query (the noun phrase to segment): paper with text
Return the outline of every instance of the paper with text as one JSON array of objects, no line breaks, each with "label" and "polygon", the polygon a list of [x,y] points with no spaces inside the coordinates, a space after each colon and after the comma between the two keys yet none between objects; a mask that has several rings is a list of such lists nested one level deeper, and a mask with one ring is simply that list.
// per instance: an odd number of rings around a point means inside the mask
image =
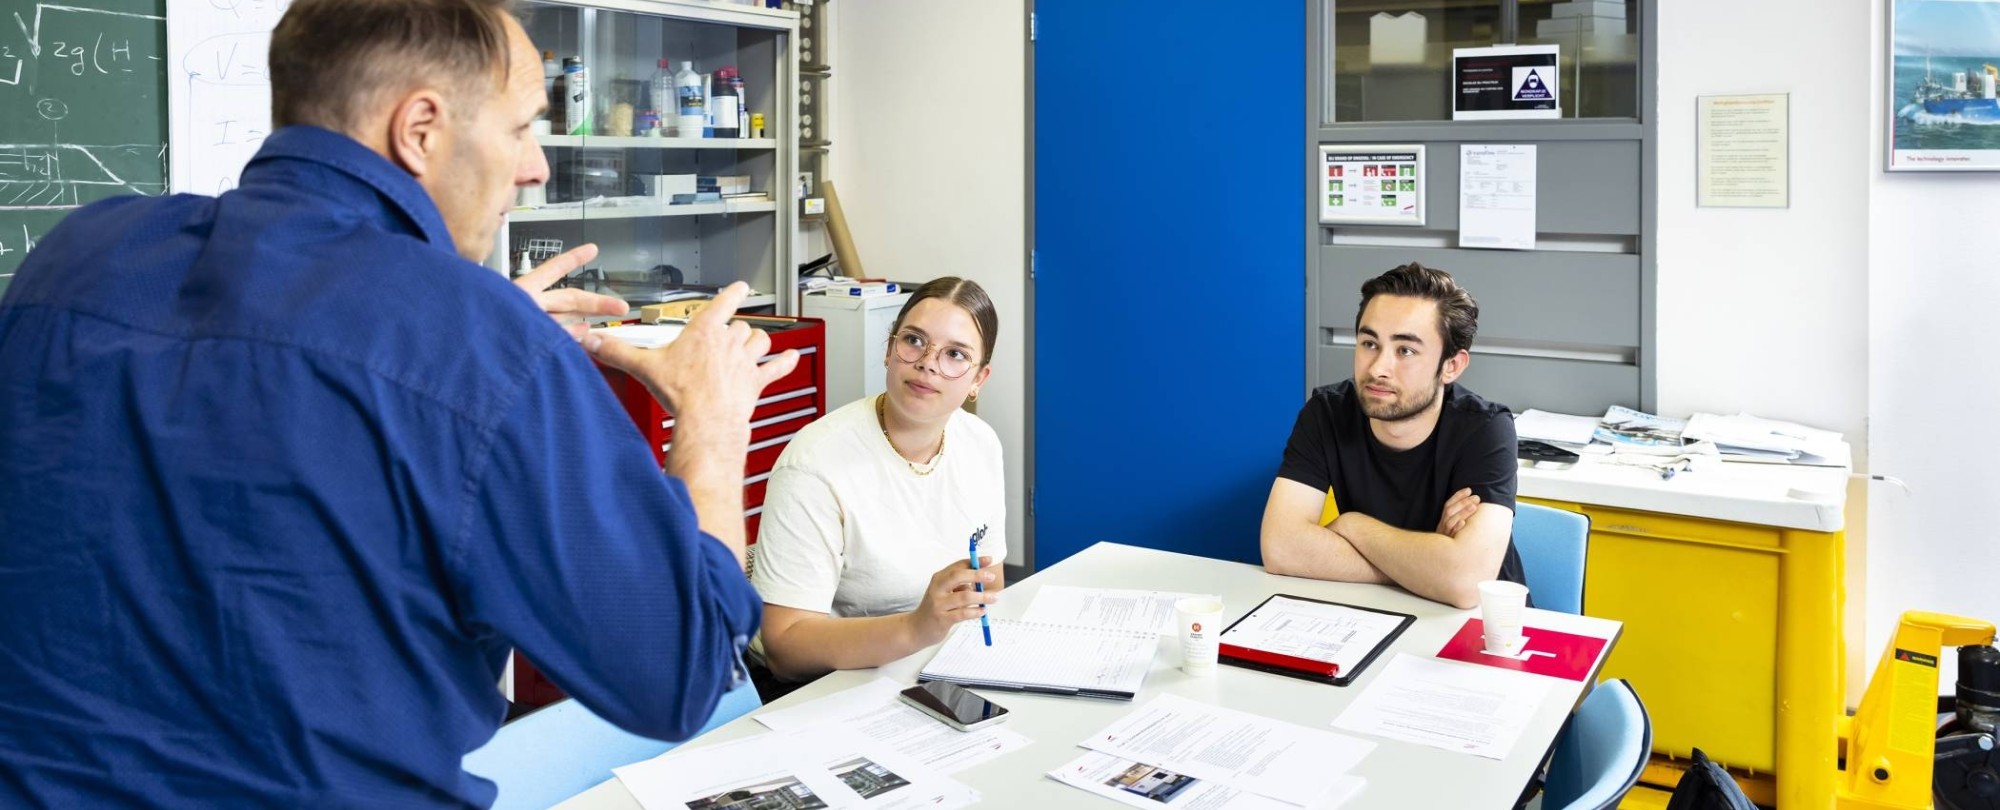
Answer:
[{"label": "paper with text", "polygon": [[978,792],[910,759],[851,735],[828,730],[793,733],[770,733],[694,750],[677,749],[650,760],[613,769],[620,781],[645,810],[720,810],[743,807],[778,807],[880,810],[964,807],[980,800]]},{"label": "paper with text", "polygon": [[[1152,765],[1133,761],[1098,752],[1090,752],[1048,773],[1053,780],[1132,806],[1157,810],[1162,807],[1192,810],[1297,810],[1298,806],[1262,796],[1212,780],[1199,779]],[[1333,810],[1360,792],[1366,782],[1352,773],[1329,777],[1330,790],[1314,805],[1315,810]]]},{"label": "paper with text", "polygon": [[1159,643],[1156,634],[996,619],[991,622],[993,646],[985,646],[977,623],[965,621],[955,626],[937,654],[921,670],[922,677],[973,686],[989,685],[1004,688],[1038,688],[1090,690],[1137,695],[1152,662]]},{"label": "paper with text", "polygon": [[1213,780],[1235,788],[1296,805],[1313,805],[1332,788],[1331,777],[1347,773],[1377,746],[1372,742],[1207,704],[1175,695],[1159,695],[1109,727],[1080,743],[1083,747],[1200,779]]},{"label": "paper with text", "polygon": [[1022,620],[1030,622],[1098,627],[1164,635],[1175,633],[1175,603],[1198,594],[1139,590],[1105,589],[1050,585],[1040,588]]},{"label": "paper with text", "polygon": [[1388,614],[1341,605],[1274,596],[1227,630],[1220,638],[1221,643],[1335,664],[1343,676],[1352,673],[1368,655],[1398,628],[1406,617],[1400,614]]},{"label": "paper with text", "polygon": [[1403,654],[1397,655],[1331,725],[1346,730],[1500,760],[1506,759],[1556,681],[1530,674]]},{"label": "paper with text", "polygon": [[1459,247],[1526,250],[1535,250],[1537,225],[1537,146],[1532,144],[1505,144],[1487,145],[1461,144],[1460,168]]},{"label": "paper with text", "polygon": [[1033,740],[1008,728],[1005,723],[963,733],[901,702],[897,694],[906,686],[878,677],[870,682],[792,707],[756,714],[756,720],[774,731],[797,731],[831,725],[850,729],[864,737],[887,746],[945,774],[952,774],[1031,744]]}]

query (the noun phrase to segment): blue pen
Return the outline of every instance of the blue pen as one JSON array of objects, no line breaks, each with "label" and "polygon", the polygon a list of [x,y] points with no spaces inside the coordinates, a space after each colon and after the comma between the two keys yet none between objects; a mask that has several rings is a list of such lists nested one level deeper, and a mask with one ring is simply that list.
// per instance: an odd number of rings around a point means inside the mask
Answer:
[{"label": "blue pen", "polygon": [[[976,573],[979,568],[977,550],[978,544],[986,532],[986,526],[982,525],[969,537],[969,565]],[[992,637],[989,620],[982,605],[982,611],[980,619],[985,646],[992,647]],[[983,582],[975,579],[975,587],[979,593],[984,594]]]}]

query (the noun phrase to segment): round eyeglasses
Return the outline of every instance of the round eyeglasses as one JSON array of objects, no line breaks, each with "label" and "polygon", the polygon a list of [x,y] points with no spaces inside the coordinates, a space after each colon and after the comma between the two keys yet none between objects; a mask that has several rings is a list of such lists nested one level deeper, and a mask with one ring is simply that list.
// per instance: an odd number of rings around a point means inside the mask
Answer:
[{"label": "round eyeglasses", "polygon": [[968,351],[956,346],[934,346],[921,334],[906,330],[892,335],[891,344],[896,358],[905,364],[918,364],[935,351],[936,357],[934,368],[942,377],[955,380],[964,376],[976,365],[976,361]]}]

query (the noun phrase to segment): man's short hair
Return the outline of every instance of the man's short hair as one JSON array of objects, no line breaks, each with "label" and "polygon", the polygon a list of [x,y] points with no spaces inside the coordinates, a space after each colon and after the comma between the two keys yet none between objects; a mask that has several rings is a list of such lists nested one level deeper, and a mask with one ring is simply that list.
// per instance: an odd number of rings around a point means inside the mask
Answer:
[{"label": "man's short hair", "polygon": [[1444,342],[1440,363],[1463,350],[1470,350],[1477,331],[1478,306],[1476,300],[1445,271],[1412,262],[1395,268],[1362,284],[1360,305],[1356,318],[1357,328],[1370,300],[1378,295],[1392,295],[1425,299],[1436,304],[1438,315],[1438,330]]},{"label": "man's short hair", "polygon": [[422,86],[438,87],[452,101],[455,114],[463,114],[503,86],[510,67],[506,18],[515,12],[513,0],[295,0],[272,33],[269,60],[273,126],[307,124],[347,133],[377,104]]}]

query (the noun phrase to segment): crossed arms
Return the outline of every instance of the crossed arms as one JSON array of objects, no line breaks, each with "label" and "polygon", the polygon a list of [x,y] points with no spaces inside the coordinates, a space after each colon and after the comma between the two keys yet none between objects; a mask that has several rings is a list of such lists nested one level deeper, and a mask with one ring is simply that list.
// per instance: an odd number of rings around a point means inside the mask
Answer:
[{"label": "crossed arms", "polygon": [[1360,512],[1343,511],[1327,526],[1318,525],[1326,494],[1302,483],[1279,477],[1274,483],[1264,513],[1260,534],[1263,565],[1271,573],[1338,581],[1397,584],[1421,596],[1466,609],[1478,605],[1477,582],[1495,578],[1503,562],[1512,529],[1512,509],[1482,502],[1468,489],[1461,489],[1447,501],[1435,531],[1422,532],[1401,530]]}]

